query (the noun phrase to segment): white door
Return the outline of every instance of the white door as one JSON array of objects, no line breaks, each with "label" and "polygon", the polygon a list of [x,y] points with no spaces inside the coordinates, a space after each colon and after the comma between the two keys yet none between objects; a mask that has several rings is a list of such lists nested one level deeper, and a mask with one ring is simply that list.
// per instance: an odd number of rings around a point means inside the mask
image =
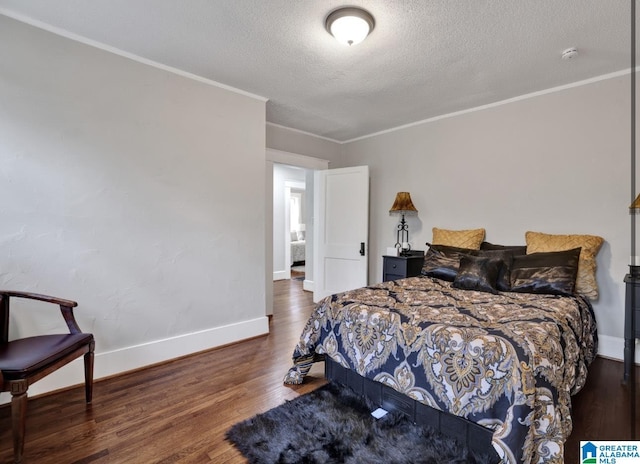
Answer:
[{"label": "white door", "polygon": [[360,287],[366,286],[368,281],[368,231],[369,209],[369,171],[368,166],[316,171],[314,181],[314,234],[315,238],[314,257],[314,301],[316,302],[328,295]]}]

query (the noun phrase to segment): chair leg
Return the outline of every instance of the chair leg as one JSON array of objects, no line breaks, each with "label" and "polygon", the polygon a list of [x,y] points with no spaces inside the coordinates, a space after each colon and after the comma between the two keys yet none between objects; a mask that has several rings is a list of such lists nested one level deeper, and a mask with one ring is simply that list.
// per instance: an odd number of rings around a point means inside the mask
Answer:
[{"label": "chair leg", "polygon": [[92,402],[93,384],[94,357],[93,350],[84,355],[85,382],[85,393],[86,401],[88,404]]},{"label": "chair leg", "polygon": [[27,403],[27,393],[25,388],[24,391],[12,392],[12,399],[11,403],[13,436],[14,456],[14,464],[21,464],[24,448],[26,419]]}]

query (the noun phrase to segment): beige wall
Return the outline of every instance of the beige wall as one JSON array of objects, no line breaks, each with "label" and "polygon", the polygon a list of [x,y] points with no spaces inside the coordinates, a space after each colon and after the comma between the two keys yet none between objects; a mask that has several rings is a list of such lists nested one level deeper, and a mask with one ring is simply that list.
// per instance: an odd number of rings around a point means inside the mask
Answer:
[{"label": "beige wall", "polygon": [[271,124],[266,124],[266,146],[271,149],[327,160],[330,162],[330,167],[332,167],[331,163],[338,162],[342,156],[343,149],[343,145],[333,141],[283,127]]},{"label": "beige wall", "polygon": [[488,241],[506,244],[524,244],[524,233],[528,230],[556,233],[584,233],[602,236],[606,241],[598,256],[598,277],[601,297],[594,305],[601,337],[601,353],[621,358],[624,314],[624,277],[629,262],[630,244],[628,205],[630,201],[630,131],[629,76],[625,75],[414,126],[349,143],[344,146],[344,157],[331,167],[369,165],[371,174],[370,239],[370,278],[373,283],[381,280],[382,255],[395,241],[396,217],[390,217],[388,212],[397,191],[409,191],[419,212],[418,218],[408,218],[411,241],[415,249],[425,249],[424,243],[430,240],[432,226],[456,229],[485,227]]},{"label": "beige wall", "polygon": [[[265,207],[261,200],[266,189],[265,144],[265,101],[190,79],[93,48],[0,16],[0,212],[0,287],[39,292],[79,301],[77,316],[82,329],[94,332],[97,344],[96,376],[108,375],[269,331],[265,314]],[[61,317],[35,309],[26,314],[18,304],[11,321],[14,334],[57,330]],[[81,368],[69,366],[60,380],[40,383],[42,391],[81,380]]]}]

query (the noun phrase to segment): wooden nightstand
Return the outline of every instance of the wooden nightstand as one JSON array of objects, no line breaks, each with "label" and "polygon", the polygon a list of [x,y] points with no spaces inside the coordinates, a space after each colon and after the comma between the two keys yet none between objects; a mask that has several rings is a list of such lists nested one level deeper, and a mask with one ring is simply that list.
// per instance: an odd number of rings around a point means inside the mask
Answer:
[{"label": "wooden nightstand", "polygon": [[383,282],[394,280],[420,275],[423,264],[424,256],[424,251],[410,251],[410,256],[395,256],[383,255]]}]

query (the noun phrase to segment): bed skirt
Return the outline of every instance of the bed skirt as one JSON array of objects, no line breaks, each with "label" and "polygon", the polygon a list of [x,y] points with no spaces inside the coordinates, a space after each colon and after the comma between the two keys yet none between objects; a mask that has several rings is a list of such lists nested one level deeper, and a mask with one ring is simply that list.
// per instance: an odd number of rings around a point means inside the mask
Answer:
[{"label": "bed skirt", "polygon": [[460,417],[438,410],[414,400],[381,383],[365,378],[333,361],[330,357],[325,356],[325,377],[329,380],[337,382],[347,386],[389,411],[400,411],[407,415],[413,422],[422,425],[429,426],[438,430],[445,435],[456,439],[467,446],[471,451],[487,454],[494,457],[496,463],[501,461],[491,443],[493,431]]}]

